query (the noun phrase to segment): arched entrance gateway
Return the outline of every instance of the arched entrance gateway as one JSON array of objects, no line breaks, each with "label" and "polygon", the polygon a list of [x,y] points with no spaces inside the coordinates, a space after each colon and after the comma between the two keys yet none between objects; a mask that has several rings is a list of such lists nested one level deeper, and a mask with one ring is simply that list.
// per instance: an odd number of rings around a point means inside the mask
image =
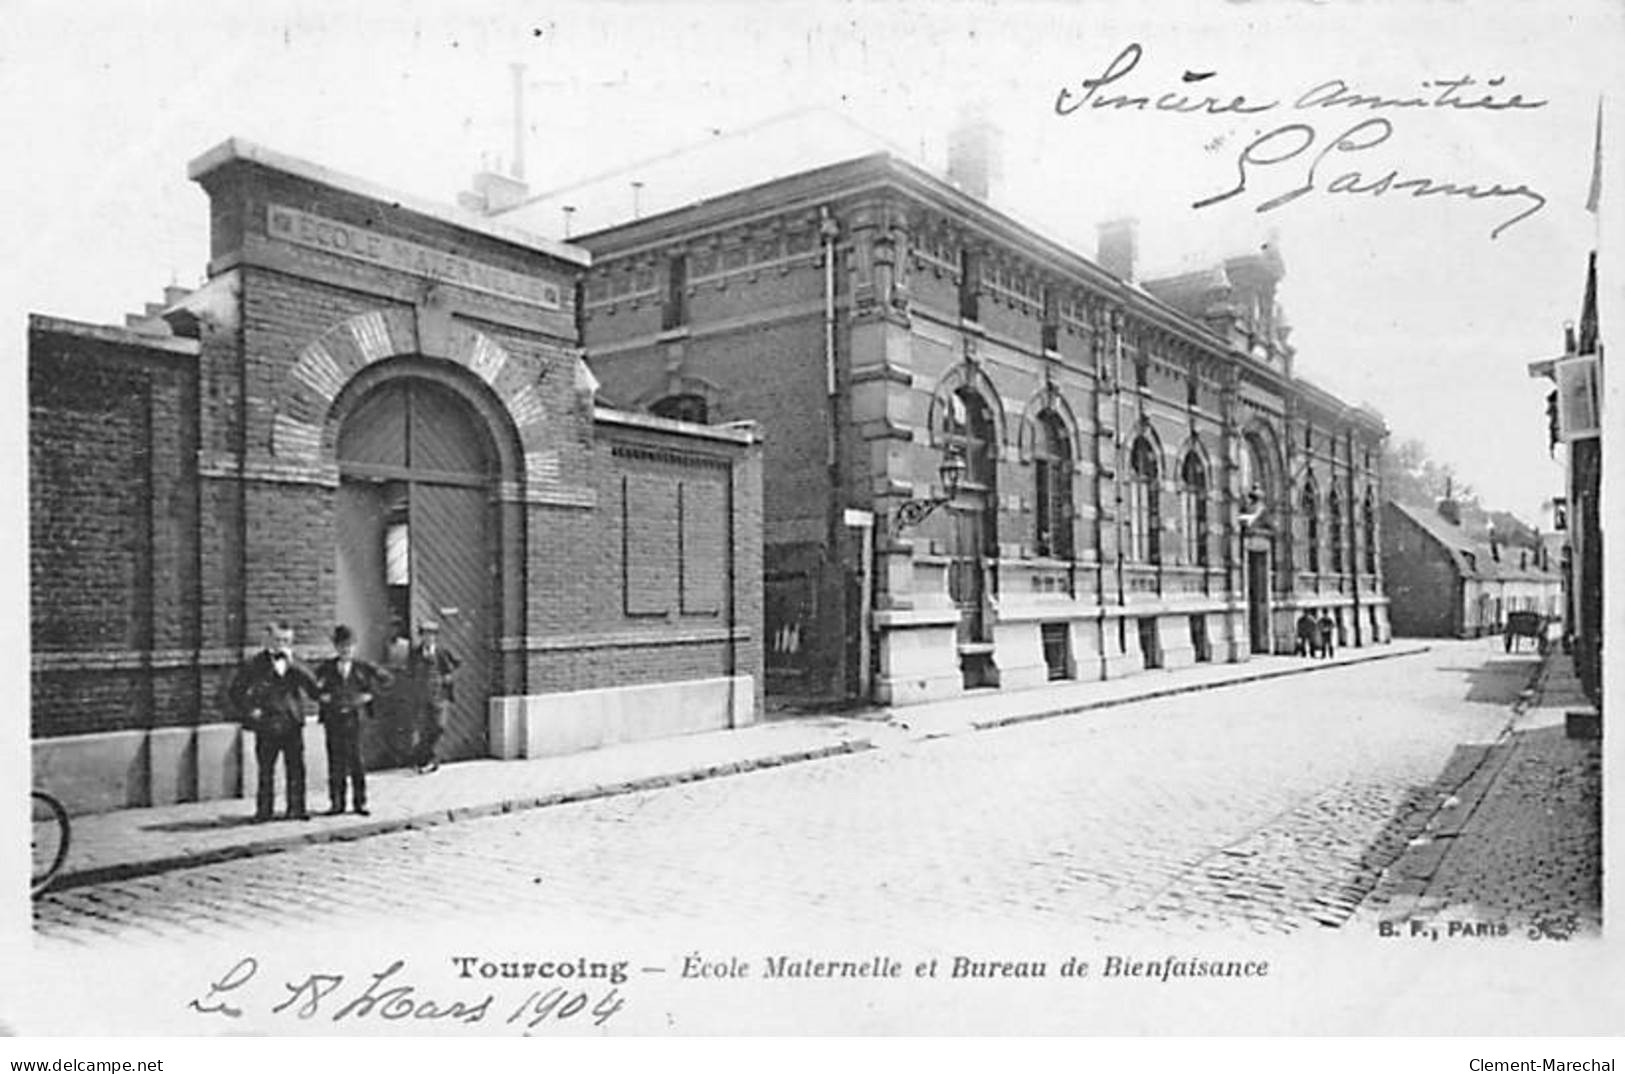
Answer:
[{"label": "arched entrance gateway", "polygon": [[[461,660],[451,718],[439,750],[445,759],[487,756],[486,702],[490,693],[494,633],[499,629],[495,497],[499,467],[489,424],[456,385],[455,371],[439,372],[421,361],[398,359],[369,370],[343,393],[336,453],[340,482],[335,505],[335,619],[356,629],[361,656],[402,671],[408,640],[427,619],[441,624],[441,643]],[[411,715],[406,704],[404,675],[398,675],[397,686],[381,704],[363,745],[369,767],[405,764],[411,742]]]}]

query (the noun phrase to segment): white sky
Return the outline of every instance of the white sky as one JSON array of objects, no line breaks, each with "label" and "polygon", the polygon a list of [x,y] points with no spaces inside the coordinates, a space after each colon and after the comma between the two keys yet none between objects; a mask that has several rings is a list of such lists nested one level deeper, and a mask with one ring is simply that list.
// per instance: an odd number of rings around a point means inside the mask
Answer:
[{"label": "white sky", "polygon": [[[0,182],[23,252],[0,269],[19,335],[25,311],[117,324],[172,281],[196,285],[207,260],[207,199],[185,176],[186,162],[231,134],[423,197],[450,203],[480,163],[511,156],[510,62],[527,63],[527,161],[532,190],[542,190],[806,104],[835,104],[891,139],[939,161],[944,132],[963,96],[981,96],[1005,132],[1000,206],[1090,256],[1096,221],[1130,212],[1140,220],[1143,265],[1171,269],[1193,254],[1236,252],[1277,230],[1289,272],[1281,294],[1304,376],[1384,412],[1396,438],[1420,437],[1486,500],[1533,520],[1562,479],[1545,451],[1544,384],[1527,378],[1526,362],[1558,352],[1563,321],[1577,319],[1586,253],[1595,241],[1596,219],[1584,211],[1597,99],[1625,44],[1619,8],[1597,4],[1225,4],[1171,7],[999,2],[957,4],[485,4],[187,3],[8,4],[8,34],[0,43],[0,120],[13,163]],[[1334,153],[1319,173],[1319,190],[1264,216],[1254,206],[1301,183],[1311,155],[1369,113],[1296,111],[1290,103],[1308,87],[1336,76],[1369,93],[1408,97],[1429,79],[1506,77],[1499,91],[1551,102],[1528,112],[1390,111],[1390,140],[1361,153]],[[1218,72],[1185,90],[1283,102],[1275,111],[1248,117],[1088,112],[1055,116],[1056,89],[1100,72],[1131,41],[1146,53],[1114,92],[1162,94],[1187,70]],[[1491,242],[1488,232],[1524,202],[1331,194],[1323,188],[1346,170],[1533,188],[1549,199],[1545,208]],[[1190,203],[1234,186],[1238,154],[1257,134],[1294,121],[1312,124],[1317,143],[1291,162],[1252,169],[1247,193],[1200,212]]]}]

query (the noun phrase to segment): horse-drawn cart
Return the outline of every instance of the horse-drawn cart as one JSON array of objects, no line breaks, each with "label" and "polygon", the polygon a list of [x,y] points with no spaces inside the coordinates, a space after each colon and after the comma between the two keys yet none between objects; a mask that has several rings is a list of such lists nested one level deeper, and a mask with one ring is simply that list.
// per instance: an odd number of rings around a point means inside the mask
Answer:
[{"label": "horse-drawn cart", "polygon": [[1537,651],[1543,655],[1547,650],[1546,616],[1534,611],[1511,611],[1507,615],[1504,631],[1504,644],[1506,652],[1512,652],[1516,648],[1521,648],[1521,639],[1527,637],[1535,640]]}]

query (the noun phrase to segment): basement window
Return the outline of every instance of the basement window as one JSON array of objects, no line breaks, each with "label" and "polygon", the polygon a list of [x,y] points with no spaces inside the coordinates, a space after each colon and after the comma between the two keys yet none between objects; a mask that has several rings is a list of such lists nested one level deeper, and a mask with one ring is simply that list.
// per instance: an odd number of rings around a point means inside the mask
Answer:
[{"label": "basement window", "polygon": [[1065,622],[1041,624],[1042,648],[1049,681],[1074,678],[1071,665],[1069,625]]}]

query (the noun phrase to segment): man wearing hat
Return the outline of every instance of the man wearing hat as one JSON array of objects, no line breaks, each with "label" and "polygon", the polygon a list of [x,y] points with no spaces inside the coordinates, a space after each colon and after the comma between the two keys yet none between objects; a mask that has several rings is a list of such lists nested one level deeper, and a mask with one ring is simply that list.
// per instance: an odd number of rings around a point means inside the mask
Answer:
[{"label": "man wearing hat", "polygon": [[408,660],[408,674],[412,685],[411,696],[415,711],[416,743],[413,760],[419,773],[434,772],[439,767],[435,755],[436,747],[447,726],[451,704],[454,700],[453,677],[461,662],[450,652],[439,645],[439,624],[431,619],[419,623],[419,643],[411,649]]},{"label": "man wearing hat", "polygon": [[316,698],[319,692],[313,676],[293,654],[294,631],[288,623],[278,620],[267,624],[264,648],[240,666],[227,688],[227,697],[240,722],[255,735],[255,753],[258,769],[256,822],[273,820],[275,769],[280,756],[285,767],[287,819],[308,820],[305,787],[306,776],[303,749],[304,711],[300,695]]},{"label": "man wearing hat", "polygon": [[370,713],[374,697],[390,683],[389,675],[370,663],[356,658],[353,631],[341,623],[332,634],[335,656],[316,665],[315,677],[319,690],[320,718],[325,727],[329,775],[330,815],[346,813],[346,791],[352,791],[355,813],[368,816],[365,771],[361,750],[361,721]]}]

